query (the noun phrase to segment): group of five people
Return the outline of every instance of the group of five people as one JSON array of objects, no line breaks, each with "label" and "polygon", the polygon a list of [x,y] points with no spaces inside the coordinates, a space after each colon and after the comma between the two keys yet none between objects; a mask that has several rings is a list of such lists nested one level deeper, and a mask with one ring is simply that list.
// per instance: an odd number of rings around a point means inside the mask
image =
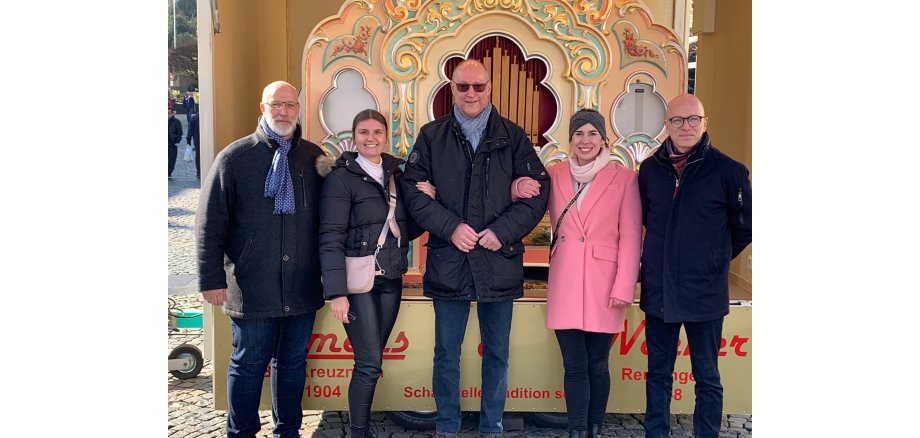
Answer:
[{"label": "group of five people", "polygon": [[[546,169],[521,127],[500,115],[490,102],[491,84],[484,65],[468,59],[454,69],[450,85],[454,100],[452,112],[423,126],[406,161],[389,154],[388,120],[373,108],[359,112],[351,124],[355,150],[343,152],[334,163],[314,144],[301,137],[297,91],[288,83],[277,81],[264,88],[257,131],[219,152],[202,188],[197,219],[197,246],[200,289],[206,301],[221,306],[230,319],[233,349],[228,370],[228,437],[252,437],[261,429],[257,411],[265,369],[270,363],[274,436],[299,436],[307,346],[317,310],[329,299],[332,316],[343,323],[356,358],[348,393],[351,437],[376,436],[368,420],[385,347],[401,306],[402,276],[407,270],[409,241],[428,231],[428,254],[423,283],[424,295],[432,299],[435,319],[432,384],[437,412],[436,437],[455,438],[461,428],[460,354],[471,305],[475,301],[482,345],[480,436],[502,436],[513,300],[523,296],[523,238],[541,221],[548,207],[553,230],[545,327],[555,331],[563,358],[565,399],[571,437],[600,436],[610,389],[608,358],[613,335],[623,329],[626,308],[633,303],[637,276],[642,282],[640,305],[646,315],[649,371],[647,384],[646,437],[668,437],[672,376],[680,327],[686,326],[697,393],[693,436],[717,437],[721,425],[722,391],[717,363],[722,323],[728,311],[728,263],[751,242],[751,200],[747,169],[713,147],[706,132],[707,119],[700,101],[690,94],[670,101],[665,122],[669,138],[636,172],[610,161],[605,119],[595,110],[581,110],[572,115],[569,126],[570,159]],[[369,293],[348,293],[346,257],[375,256],[377,273]]]}]

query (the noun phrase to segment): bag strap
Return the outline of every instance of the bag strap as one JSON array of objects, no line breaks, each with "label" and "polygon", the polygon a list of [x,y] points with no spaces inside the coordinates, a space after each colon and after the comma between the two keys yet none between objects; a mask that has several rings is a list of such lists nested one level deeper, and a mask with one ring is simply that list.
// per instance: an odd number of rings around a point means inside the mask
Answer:
[{"label": "bag strap", "polygon": [[571,207],[588,184],[586,182],[578,189],[574,195],[567,204],[561,213],[559,218],[557,220],[555,228],[556,232],[553,235],[550,246],[551,254],[552,254],[558,234],[558,231],[564,218]]},{"label": "bag strap", "polygon": [[[380,266],[377,260],[377,256],[383,245],[387,235],[387,231],[395,225],[396,190],[393,176],[391,176],[389,182],[389,187],[390,191],[389,198],[389,206],[388,213],[377,241],[377,245],[373,255],[376,268],[375,275],[384,275],[385,271]],[[395,237],[397,237],[397,244],[399,247],[399,242],[400,234],[397,227],[395,227],[393,232]]]},{"label": "bag strap", "polygon": [[[390,194],[389,195],[389,210],[377,242],[378,251],[383,246],[387,234],[387,230],[391,228],[389,225],[391,221],[395,222],[396,193],[394,179],[391,175],[389,183]],[[398,227],[394,232],[394,236],[399,237]]]}]

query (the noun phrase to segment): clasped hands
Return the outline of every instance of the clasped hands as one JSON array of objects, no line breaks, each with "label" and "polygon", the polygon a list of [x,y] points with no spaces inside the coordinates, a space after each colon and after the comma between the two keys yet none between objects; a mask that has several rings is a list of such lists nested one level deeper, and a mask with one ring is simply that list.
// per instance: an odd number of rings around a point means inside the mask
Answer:
[{"label": "clasped hands", "polygon": [[497,251],[502,247],[502,243],[491,229],[486,229],[477,233],[472,227],[465,223],[460,223],[451,235],[451,241],[461,252],[468,252],[474,248],[477,243],[484,248],[493,251]]}]

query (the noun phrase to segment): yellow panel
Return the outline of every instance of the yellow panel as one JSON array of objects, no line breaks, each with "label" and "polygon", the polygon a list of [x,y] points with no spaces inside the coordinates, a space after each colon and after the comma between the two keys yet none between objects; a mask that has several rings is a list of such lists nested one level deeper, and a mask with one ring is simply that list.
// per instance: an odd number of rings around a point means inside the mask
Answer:
[{"label": "yellow panel", "polygon": [[[553,331],[544,328],[546,306],[545,302],[515,302],[512,326],[506,411],[564,412],[563,371],[558,344]],[[435,410],[431,381],[434,316],[431,301],[405,301],[401,305],[399,316],[385,351],[383,369],[372,410]],[[307,385],[303,401],[303,409],[347,410],[347,391],[353,366],[351,348],[341,323],[332,318],[327,306],[319,311],[308,353]],[[628,309],[624,332],[615,336],[610,356],[611,390],[607,407],[607,412],[644,413],[645,396],[644,373],[648,369],[644,341],[644,313],[635,305]],[[723,335],[725,345],[720,354],[720,369],[724,391],[724,412],[751,414],[752,341],[751,307],[732,306],[724,324]],[[481,360],[478,350],[479,342],[478,323],[474,307],[471,312],[461,356],[461,373],[462,409],[470,411],[478,410]],[[216,309],[215,328],[214,381],[215,409],[226,409],[226,370],[231,349],[228,317]],[[682,331],[675,371],[672,413],[689,413],[693,412],[694,394],[685,335]],[[263,386],[261,410],[270,410],[269,382],[267,377]]]}]

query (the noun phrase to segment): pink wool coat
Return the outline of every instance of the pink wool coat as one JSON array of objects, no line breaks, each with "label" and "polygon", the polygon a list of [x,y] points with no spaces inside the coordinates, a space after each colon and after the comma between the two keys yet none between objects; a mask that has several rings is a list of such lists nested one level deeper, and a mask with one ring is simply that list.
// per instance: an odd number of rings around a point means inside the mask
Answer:
[{"label": "pink wool coat", "polygon": [[553,232],[558,235],[555,250],[551,258],[549,274],[546,327],[552,329],[578,329],[591,332],[617,333],[622,331],[626,308],[608,308],[608,298],[613,297],[632,303],[639,270],[641,243],[641,207],[636,172],[612,162],[598,173],[586,191],[580,209],[574,203],[566,215],[559,229],[555,229],[558,218],[575,191],[570,172],[570,165],[567,161],[548,168],[551,181],[549,208]]}]

